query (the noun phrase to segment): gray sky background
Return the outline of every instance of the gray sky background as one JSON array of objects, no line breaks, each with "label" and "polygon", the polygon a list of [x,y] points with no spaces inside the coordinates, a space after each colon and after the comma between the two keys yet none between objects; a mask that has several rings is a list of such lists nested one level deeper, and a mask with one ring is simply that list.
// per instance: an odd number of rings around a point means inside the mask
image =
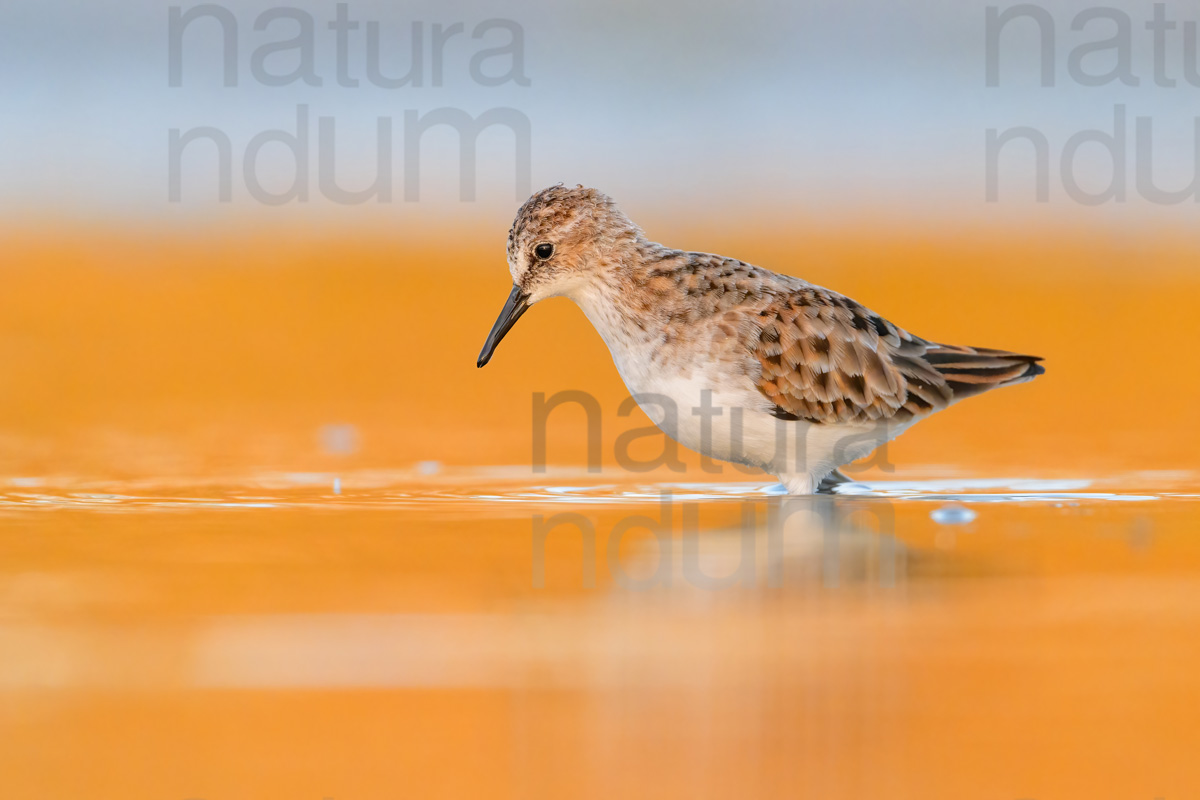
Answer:
[{"label": "gray sky background", "polygon": [[[1185,187],[1196,169],[1200,88],[1183,80],[1185,22],[1200,20],[1200,2],[1166,2],[1165,15],[1176,23],[1163,54],[1176,88],[1154,86],[1153,4],[1136,1],[1109,4],[1132,21],[1132,68],[1141,85],[1080,86],[1066,72],[1071,49],[1113,36],[1114,24],[1103,20],[1072,31],[1075,14],[1097,6],[1072,1],[1041,5],[1056,21],[1057,87],[1041,88],[1037,29],[1029,19],[1011,23],[1001,41],[1001,87],[985,86],[985,7],[975,0],[880,0],[794,3],[618,2],[582,5],[547,2],[350,2],[349,17],[381,26],[384,63],[394,72],[410,58],[410,24],[423,21],[427,85],[431,24],[463,22],[468,33],[448,40],[443,87],[382,89],[363,79],[357,89],[336,85],[334,3],[226,3],[238,21],[239,86],[222,87],[220,28],[211,20],[196,21],[185,34],[183,87],[168,86],[168,4],[83,0],[7,0],[0,29],[0,84],[5,102],[0,132],[0,203],[9,221],[49,215],[101,220],[222,220],[231,217],[365,219],[403,212],[408,218],[458,218],[465,214],[510,215],[517,201],[511,133],[496,127],[480,137],[478,200],[460,201],[457,134],[435,127],[421,139],[421,198],[403,203],[404,111],[456,107],[475,116],[495,106],[513,108],[530,120],[533,188],[559,182],[592,184],[641,209],[719,208],[838,218],[866,213],[918,219],[1017,220],[1048,215],[1109,223],[1194,225],[1199,204],[1161,205],[1140,198],[1135,186],[1134,117],[1154,119],[1154,180],[1165,189]],[[268,129],[294,129],[297,104],[307,105],[312,139],[320,115],[335,119],[337,181],[350,189],[366,186],[374,172],[376,118],[393,118],[393,203],[343,206],[325,201],[316,187],[318,163],[310,163],[310,201],[273,208],[254,202],[243,184],[240,161],[251,136]],[[1059,171],[1063,145],[1086,128],[1112,131],[1117,104],[1126,106],[1129,195],[1125,202],[1086,208],[1067,197]],[[254,19],[269,8],[300,8],[315,19],[315,67],[325,85],[263,86],[252,78],[249,62],[256,47],[290,37],[295,27],[283,20],[257,32]],[[168,130],[212,125],[230,136],[234,158],[233,203],[217,203],[211,147],[199,144],[185,156],[181,203],[168,202]],[[1001,157],[1000,202],[985,202],[985,131],[1032,125],[1050,142],[1050,203],[1036,204],[1029,147],[1015,146]],[[470,39],[475,24],[490,18],[507,18],[522,26],[527,85],[479,86],[467,73],[472,54],[510,39],[503,31]],[[1110,170],[1104,150],[1085,145],[1073,172],[1084,187],[1102,187]],[[285,187],[293,170],[283,150],[266,147],[258,168],[264,185]],[[365,30],[350,38],[350,73],[364,79]],[[1111,50],[1084,61],[1090,72],[1103,72],[1115,63]],[[267,64],[285,72],[296,60],[284,53]],[[510,61],[495,57],[484,69],[505,68]]]}]

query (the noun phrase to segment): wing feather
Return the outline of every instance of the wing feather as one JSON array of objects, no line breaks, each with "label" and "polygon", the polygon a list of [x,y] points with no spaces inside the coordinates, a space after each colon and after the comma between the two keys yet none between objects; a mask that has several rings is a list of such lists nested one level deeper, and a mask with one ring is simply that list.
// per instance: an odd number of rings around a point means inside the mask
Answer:
[{"label": "wing feather", "polygon": [[749,345],[760,367],[756,387],[774,406],[772,413],[783,419],[803,419],[818,423],[865,422],[883,419],[905,421],[937,411],[958,400],[997,387],[1026,381],[1044,372],[1036,357],[1001,350],[943,345],[916,337],[849,299],[818,287],[806,287],[770,298],[757,312],[750,327]]}]

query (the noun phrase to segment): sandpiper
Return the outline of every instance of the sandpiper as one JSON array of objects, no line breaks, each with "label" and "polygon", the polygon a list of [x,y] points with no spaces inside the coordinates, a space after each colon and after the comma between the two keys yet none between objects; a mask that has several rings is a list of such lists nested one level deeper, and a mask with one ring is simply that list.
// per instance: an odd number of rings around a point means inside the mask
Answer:
[{"label": "sandpiper", "polygon": [[567,296],[579,306],[607,344],[620,376],[643,410],[668,436],[713,458],[753,466],[776,475],[792,495],[827,491],[846,479],[837,468],[861,458],[926,417],[962,399],[995,388],[1027,381],[1045,372],[1037,357],[1000,350],[946,345],[916,337],[842,294],[721,255],[676,250],[651,241],[606,195],[592,188],[558,186],[538,191],[520,208],[507,239],[507,255],[513,288],[478,357],[479,368],[488,363],[497,345],[531,305],[550,297]]}]

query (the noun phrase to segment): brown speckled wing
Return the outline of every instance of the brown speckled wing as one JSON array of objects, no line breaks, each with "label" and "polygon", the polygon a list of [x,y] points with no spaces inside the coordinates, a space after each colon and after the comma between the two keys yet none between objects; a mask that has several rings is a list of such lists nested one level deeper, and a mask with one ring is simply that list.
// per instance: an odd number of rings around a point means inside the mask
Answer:
[{"label": "brown speckled wing", "polygon": [[756,386],[774,406],[773,413],[782,419],[801,419],[819,423],[870,422],[884,420],[902,422],[940,410],[955,401],[990,389],[1027,380],[1043,372],[1035,357],[996,350],[940,345],[915,337],[844,296],[816,287],[807,287],[776,298],[758,311],[751,348],[762,368]]}]

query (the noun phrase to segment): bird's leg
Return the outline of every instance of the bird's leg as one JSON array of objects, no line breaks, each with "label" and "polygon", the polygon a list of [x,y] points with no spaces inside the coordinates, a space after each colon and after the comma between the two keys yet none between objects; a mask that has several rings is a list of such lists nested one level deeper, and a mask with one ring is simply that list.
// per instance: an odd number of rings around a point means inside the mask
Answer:
[{"label": "bird's leg", "polygon": [[853,483],[852,479],[848,478],[839,469],[835,469],[819,481],[816,491],[817,494],[836,494],[836,487],[844,484]]}]

